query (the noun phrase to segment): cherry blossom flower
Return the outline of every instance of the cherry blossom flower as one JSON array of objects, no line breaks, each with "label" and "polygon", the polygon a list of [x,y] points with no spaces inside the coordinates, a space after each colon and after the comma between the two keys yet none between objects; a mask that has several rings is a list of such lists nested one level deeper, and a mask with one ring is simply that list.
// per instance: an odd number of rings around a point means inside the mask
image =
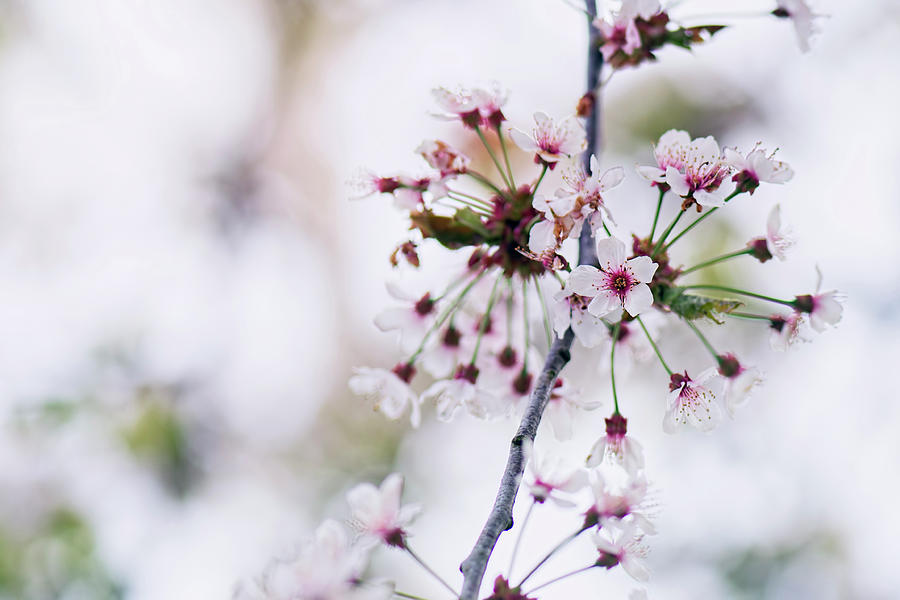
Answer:
[{"label": "cherry blossom flower", "polygon": [[402,210],[414,210],[420,207],[424,201],[423,192],[430,189],[432,181],[428,178],[417,179],[407,176],[383,177],[366,170],[362,170],[348,184],[358,191],[350,200],[360,200],[375,194],[389,194],[393,197],[395,206]]},{"label": "cherry blossom flower", "polygon": [[661,6],[658,0],[624,0],[619,10],[605,19],[598,17],[592,23],[599,31],[602,43],[600,48],[605,62],[610,62],[614,55],[620,51],[626,55],[630,55],[641,46],[641,36],[634,19],[639,18],[646,20],[661,12]]},{"label": "cherry blossom flower", "polygon": [[350,545],[346,530],[334,520],[327,520],[316,529],[315,537],[302,546],[296,556],[286,560],[273,561],[256,584],[242,585],[234,596],[236,600],[386,600],[392,596],[391,585],[361,585],[360,578],[366,569],[367,555],[365,547]]},{"label": "cherry blossom flower", "polygon": [[709,431],[717,425],[721,418],[721,414],[718,406],[715,402],[715,395],[704,384],[715,375],[715,369],[710,369],[701,374],[698,382],[693,381],[685,371],[684,375],[677,373],[671,374],[670,391],[667,403],[667,409],[663,423],[663,430],[668,433],[675,433],[680,426],[690,425],[701,431]]},{"label": "cherry blossom flower", "polygon": [[780,206],[776,204],[770,212],[767,222],[767,229],[765,239],[767,248],[771,255],[782,261],[786,259],[787,251],[795,244],[790,235],[790,230],[781,225]]},{"label": "cherry blossom flower", "polygon": [[611,458],[614,463],[621,465],[628,474],[634,475],[644,467],[643,448],[633,437],[627,435],[627,421],[620,413],[615,413],[610,417],[605,419],[606,425],[606,435],[599,438],[592,447],[586,461],[588,467],[598,467],[606,458]]},{"label": "cherry blossom flower", "polygon": [[575,294],[592,298],[587,310],[595,316],[601,317],[623,308],[633,317],[652,307],[653,301],[652,293],[647,283],[651,281],[658,265],[647,256],[639,256],[626,260],[626,248],[623,242],[614,238],[604,238],[596,241],[596,248],[600,269],[587,265],[577,266],[570,275],[565,287],[565,292],[570,295]]},{"label": "cherry blossom flower", "polygon": [[794,172],[788,164],[774,159],[774,152],[767,156],[764,150],[757,146],[745,156],[741,155],[736,149],[724,148],[725,162],[736,172],[732,179],[741,191],[747,191],[752,194],[761,182],[782,184],[792,179]]},{"label": "cherry blossom flower", "polygon": [[718,357],[719,366],[718,372],[724,379],[723,400],[727,411],[730,417],[734,418],[736,408],[746,403],[749,399],[754,389],[762,385],[764,379],[760,371],[755,367],[746,367],[742,365],[734,354],[728,353]]},{"label": "cherry blossom flower", "polygon": [[421,354],[421,363],[425,370],[435,377],[445,377],[450,375],[456,365],[460,363],[465,355],[472,351],[468,344],[463,344],[471,336],[465,335],[451,323],[443,330],[437,343],[429,345]]},{"label": "cherry blossom flower", "polygon": [[800,334],[802,325],[806,321],[801,313],[794,313],[785,316],[779,315],[774,315],[769,318],[770,326],[772,332],[770,338],[770,345],[774,351],[784,351],[795,344],[798,341],[805,341]]},{"label": "cherry blossom flower", "polygon": [[557,439],[564,441],[572,438],[572,423],[578,410],[590,411],[598,408],[602,403],[598,401],[591,401],[583,400],[579,391],[566,384],[563,379],[559,377],[554,384],[544,413],[551,426],[552,431]]},{"label": "cherry blossom flower", "polygon": [[565,290],[561,290],[554,295],[551,313],[553,327],[558,336],[562,337],[567,329],[571,327],[578,341],[584,346],[590,348],[599,345],[609,337],[609,328],[600,317],[595,316],[588,312],[588,305],[592,298],[573,294],[566,294]]},{"label": "cherry blossom flower", "polygon": [[[711,136],[691,140],[687,132],[679,130],[670,130],[663,134],[654,150],[657,167],[644,166],[637,169],[641,175],[657,184],[665,183],[678,195],[684,198],[695,200],[701,207],[723,206],[725,193],[720,186],[731,169],[723,160],[717,141]],[[690,205],[686,203],[685,208]]]},{"label": "cherry blossom flower", "polygon": [[404,483],[402,475],[394,473],[387,476],[380,486],[376,488],[372,483],[358,484],[347,493],[347,501],[351,510],[351,522],[368,538],[396,547],[405,548],[407,533],[406,529],[421,511],[421,506],[412,504],[401,506],[401,497]]},{"label": "cherry blossom flower", "polygon": [[537,452],[530,441],[526,441],[523,446],[527,464],[527,471],[525,483],[536,503],[543,503],[549,499],[560,506],[574,506],[573,502],[560,496],[559,492],[566,494],[575,493],[587,485],[587,475],[584,470],[570,464],[558,455],[542,455]]},{"label": "cherry blossom flower", "polygon": [[494,81],[483,87],[477,87],[472,90],[472,97],[482,117],[484,123],[496,129],[500,127],[501,123],[506,120],[502,112],[502,108],[506,103],[508,96],[508,90],[504,89],[498,82]]},{"label": "cherry blossom flower", "polygon": [[816,21],[822,16],[813,12],[806,0],[776,0],[778,8],[773,13],[776,17],[789,18],[793,23],[797,37],[799,46],[802,52],[808,52],[810,49],[810,41],[813,36],[818,33],[818,29]]},{"label": "cherry blossom flower", "polygon": [[452,90],[440,87],[431,91],[438,105],[444,112],[434,115],[447,120],[460,120],[465,126],[473,128],[485,125],[497,128],[505,119],[501,110],[506,101],[508,94],[498,83],[493,82],[486,87],[477,87],[472,89],[460,88]]},{"label": "cherry blossom flower", "polygon": [[500,399],[493,393],[479,385],[475,385],[480,371],[473,365],[459,365],[452,379],[438,381],[431,385],[422,395],[423,401],[432,401],[436,403],[438,420],[449,422],[460,407],[464,407],[473,416],[482,419],[498,416],[505,410],[501,405]]},{"label": "cherry blossom flower", "polygon": [[643,535],[637,531],[637,526],[635,522],[623,523],[610,519],[601,530],[593,535],[593,541],[600,555],[595,565],[609,569],[619,564],[633,579],[644,582],[649,579],[650,572],[641,560],[646,557],[647,549],[642,543]]},{"label": "cherry blossom flower", "polygon": [[428,165],[440,172],[442,178],[446,178],[458,175],[466,172],[470,162],[469,158],[443,141],[437,140],[425,140],[415,151],[421,155]]},{"label": "cherry blossom flower", "polygon": [[845,295],[835,290],[820,293],[822,275],[817,267],[817,280],[816,293],[812,295],[803,295],[795,297],[795,306],[797,311],[808,314],[810,325],[814,330],[820,333],[837,324],[841,319],[843,310],[842,303]]},{"label": "cherry blossom flower", "polygon": [[430,293],[426,293],[420,297],[407,291],[395,284],[388,282],[386,286],[388,293],[394,298],[409,304],[406,306],[387,309],[375,316],[375,325],[382,331],[398,331],[400,335],[401,348],[408,353],[412,352],[418,347],[427,331],[432,326],[436,312],[436,301],[430,297]]},{"label": "cherry blossom flower", "polygon": [[409,405],[410,411],[410,420],[413,427],[418,427],[421,421],[420,406],[420,400],[410,387],[410,382],[415,373],[415,369],[409,363],[400,363],[391,370],[380,368],[358,367],[354,368],[354,375],[349,379],[348,384],[353,393],[364,397],[373,403],[375,410],[381,411],[388,418],[394,420],[400,418]]},{"label": "cherry blossom flower", "polygon": [[535,112],[534,117],[536,125],[531,136],[517,129],[510,129],[509,134],[512,140],[523,150],[536,152],[535,162],[553,168],[558,161],[582,152],[587,146],[585,129],[572,115],[557,123],[543,112]]},{"label": "cherry blossom flower", "polygon": [[590,486],[593,493],[593,503],[586,512],[586,524],[594,524],[599,523],[602,527],[611,520],[620,522],[626,520],[634,523],[644,534],[653,535],[657,530],[645,513],[647,507],[647,495],[648,485],[646,479],[642,475],[631,477],[623,489],[614,490],[603,477],[600,471],[595,469],[589,475]]}]

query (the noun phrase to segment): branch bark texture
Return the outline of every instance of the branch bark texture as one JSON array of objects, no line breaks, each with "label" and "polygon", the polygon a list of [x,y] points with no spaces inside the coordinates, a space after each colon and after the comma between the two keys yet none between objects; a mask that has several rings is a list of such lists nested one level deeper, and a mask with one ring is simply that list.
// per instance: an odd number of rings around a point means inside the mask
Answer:
[{"label": "branch bark texture", "polygon": [[[570,359],[570,350],[575,334],[569,329],[552,343],[542,370],[537,380],[521,422],[511,442],[508,459],[492,509],[475,545],[469,555],[459,567],[465,578],[459,600],[477,600],[489,559],[501,534],[513,527],[513,508],[525,466],[523,445],[526,440],[533,441],[552,390],[558,376]],[[596,29],[591,25],[596,13],[596,0],[585,0],[588,17],[587,90],[593,97],[593,108],[587,119],[587,149],[584,155],[584,167],[590,173],[590,155],[599,154],[599,123],[600,107],[599,79],[603,61],[599,47]],[[586,222],[579,239],[579,264],[595,264],[597,260],[594,244],[589,227]]]}]

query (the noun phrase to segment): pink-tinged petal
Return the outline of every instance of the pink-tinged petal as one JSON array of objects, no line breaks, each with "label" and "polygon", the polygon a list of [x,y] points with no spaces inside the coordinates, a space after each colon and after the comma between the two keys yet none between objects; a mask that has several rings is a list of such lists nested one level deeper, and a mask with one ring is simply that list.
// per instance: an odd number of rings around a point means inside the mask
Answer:
[{"label": "pink-tinged petal", "polygon": [[620,266],[625,262],[626,254],[626,248],[623,242],[615,238],[609,237],[596,240],[596,248],[598,263],[603,270],[608,270],[612,268]]},{"label": "pink-tinged petal", "polygon": [[542,194],[536,194],[533,199],[532,204],[533,208],[538,211],[545,214],[548,218],[552,218],[552,214],[550,205],[546,197]]},{"label": "pink-tinged petal", "polygon": [[571,440],[573,433],[572,423],[573,417],[571,406],[564,402],[554,402],[548,405],[545,413],[550,423],[552,431],[557,440],[562,441]]},{"label": "pink-tinged petal", "polygon": [[640,283],[649,283],[652,279],[658,267],[657,263],[653,262],[649,256],[638,256],[625,262],[626,266]]},{"label": "pink-tinged petal", "polygon": [[543,220],[533,225],[529,235],[529,240],[528,245],[530,250],[536,254],[540,254],[548,250],[555,248],[556,242],[554,231],[554,226],[552,221]]},{"label": "pink-tinged petal", "polygon": [[747,169],[749,165],[747,159],[734,149],[727,147],[724,150],[724,158],[726,163],[737,171],[742,171]]},{"label": "pink-tinged petal", "polygon": [[648,285],[642,283],[635,286],[629,291],[624,300],[624,308],[633,318],[652,307],[653,301],[652,293]]},{"label": "pink-tinged petal", "polygon": [[574,210],[577,196],[573,195],[566,195],[562,196],[557,196],[549,200],[548,203],[555,216],[561,217],[569,214]]},{"label": "pink-tinged petal", "polygon": [[397,329],[404,329],[410,326],[415,319],[415,312],[410,308],[394,308],[385,310],[376,315],[374,321],[376,326],[382,331],[389,331]]},{"label": "pink-tinged petal", "polygon": [[636,170],[641,176],[650,181],[660,183],[664,182],[666,178],[666,172],[659,168],[651,166],[636,166]]},{"label": "pink-tinged petal", "polygon": [[403,188],[399,188],[393,192],[394,204],[399,208],[405,210],[415,210],[422,199],[421,192],[415,189]]},{"label": "pink-tinged petal", "polygon": [[720,162],[721,158],[720,148],[718,144],[713,136],[707,136],[702,138],[698,138],[692,141],[689,147],[687,159],[688,164],[693,165],[698,167],[705,164],[714,164]]},{"label": "pink-tinged petal", "polygon": [[666,410],[663,421],[663,431],[668,434],[674,434],[678,432],[678,423],[676,419],[677,415],[677,408],[673,405]]},{"label": "pink-tinged petal", "polygon": [[559,337],[562,337],[570,325],[571,317],[571,308],[565,299],[566,297],[561,291],[554,296],[554,301],[551,305],[550,310],[553,328]]},{"label": "pink-tinged petal", "polygon": [[676,168],[670,166],[666,168],[665,181],[671,188],[675,194],[682,197],[686,197],[690,192],[690,188],[684,177]]},{"label": "pink-tinged petal", "polygon": [[622,49],[626,54],[630,54],[641,47],[641,41],[640,34],[634,20],[630,19],[626,25],[625,36],[625,44]]},{"label": "pink-tinged petal", "polygon": [[558,154],[552,153],[538,149],[536,152],[541,159],[545,162],[550,163],[555,163],[559,161],[564,157]]},{"label": "pink-tinged petal", "polygon": [[533,152],[539,150],[539,147],[531,137],[518,129],[513,128],[508,131],[508,135],[519,148],[528,152]]},{"label": "pink-tinged petal", "polygon": [[605,191],[613,188],[619,185],[624,180],[625,176],[624,168],[620,167],[613,167],[605,172],[600,178],[599,183],[599,187],[600,191]]},{"label": "pink-tinged petal", "polygon": [[638,581],[644,582],[648,580],[650,576],[649,570],[647,568],[643,563],[636,558],[626,553],[620,560],[620,563],[624,570],[633,578]]},{"label": "pink-tinged petal", "polygon": [[[571,311],[571,326],[576,337],[582,345],[589,348],[594,347],[600,344],[608,338],[608,331],[606,326],[601,319],[583,310],[575,309]],[[558,335],[562,336],[566,329],[561,331],[557,330]]]},{"label": "pink-tinged petal", "polygon": [[571,272],[564,288],[566,295],[577,294],[583,296],[593,297],[599,292],[602,279],[602,275],[599,270],[592,266],[588,265],[581,265],[574,268]]},{"label": "pink-tinged petal", "polygon": [[781,227],[780,205],[776,204],[770,212],[767,221],[767,238],[773,239],[779,234]]},{"label": "pink-tinged petal", "polygon": [[391,297],[398,300],[410,302],[416,302],[421,297],[406,290],[394,282],[389,281],[385,283],[385,287]]},{"label": "pink-tinged petal", "polygon": [[536,124],[539,129],[543,128],[548,126],[548,124],[552,126],[552,119],[545,112],[539,111],[534,113],[533,117]]},{"label": "pink-tinged petal", "polygon": [[599,552],[616,555],[620,551],[619,547],[608,540],[597,532],[592,537],[592,541]]},{"label": "pink-tinged petal", "polygon": [[590,158],[590,167],[591,175],[595,177],[598,172],[599,174],[599,160],[596,155],[592,154]]},{"label": "pink-tinged petal", "polygon": [[724,190],[720,188],[712,192],[704,190],[696,190],[694,193],[694,197],[699,205],[706,208],[721,207],[725,204],[724,200],[725,196]]},{"label": "pink-tinged petal", "polygon": [[595,467],[601,464],[605,455],[607,444],[607,436],[601,436],[592,447],[586,460],[586,467]]},{"label": "pink-tinged petal", "polygon": [[382,498],[382,502],[388,507],[399,507],[404,483],[403,476],[398,473],[392,473],[385,478],[380,487],[380,491]]},{"label": "pink-tinged petal", "polygon": [[621,309],[621,304],[619,298],[612,292],[601,290],[588,305],[588,312],[597,317],[603,317],[618,309]]}]

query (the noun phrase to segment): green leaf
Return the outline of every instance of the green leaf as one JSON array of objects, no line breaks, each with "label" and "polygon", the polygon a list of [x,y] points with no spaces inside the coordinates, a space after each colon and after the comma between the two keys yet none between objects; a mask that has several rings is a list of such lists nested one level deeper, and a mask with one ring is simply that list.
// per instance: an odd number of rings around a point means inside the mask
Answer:
[{"label": "green leaf", "polygon": [[706,318],[718,324],[723,322],[718,317],[723,314],[730,313],[743,305],[741,301],[707,297],[699,295],[687,294],[683,288],[668,288],[662,291],[660,301],[669,307],[673,312],[686,319],[691,320]]},{"label": "green leaf", "polygon": [[467,226],[475,232],[484,237],[488,237],[490,233],[479,216],[471,209],[467,207],[457,210],[454,216],[455,220]]}]

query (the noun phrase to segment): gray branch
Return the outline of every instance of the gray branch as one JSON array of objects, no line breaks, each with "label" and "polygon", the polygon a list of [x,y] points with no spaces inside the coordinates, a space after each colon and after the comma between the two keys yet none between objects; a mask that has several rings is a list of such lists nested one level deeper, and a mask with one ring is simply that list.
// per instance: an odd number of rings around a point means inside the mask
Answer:
[{"label": "gray branch", "polygon": [[[575,335],[569,328],[563,336],[553,342],[520,424],[511,442],[508,459],[492,509],[475,545],[469,555],[459,566],[464,578],[460,600],[477,600],[489,559],[501,534],[513,527],[513,509],[525,465],[523,443],[527,440],[533,442],[545,408],[558,375],[570,359],[570,350]],[[589,172],[591,155],[599,152],[599,79],[602,63],[596,31],[591,22],[596,15],[596,0],[585,0],[589,17],[588,24],[589,37],[587,75],[587,90],[594,95],[593,112],[587,117],[587,149],[584,156],[585,168]],[[579,264],[595,264],[597,259],[594,244],[589,227],[585,222],[579,241]]]}]

